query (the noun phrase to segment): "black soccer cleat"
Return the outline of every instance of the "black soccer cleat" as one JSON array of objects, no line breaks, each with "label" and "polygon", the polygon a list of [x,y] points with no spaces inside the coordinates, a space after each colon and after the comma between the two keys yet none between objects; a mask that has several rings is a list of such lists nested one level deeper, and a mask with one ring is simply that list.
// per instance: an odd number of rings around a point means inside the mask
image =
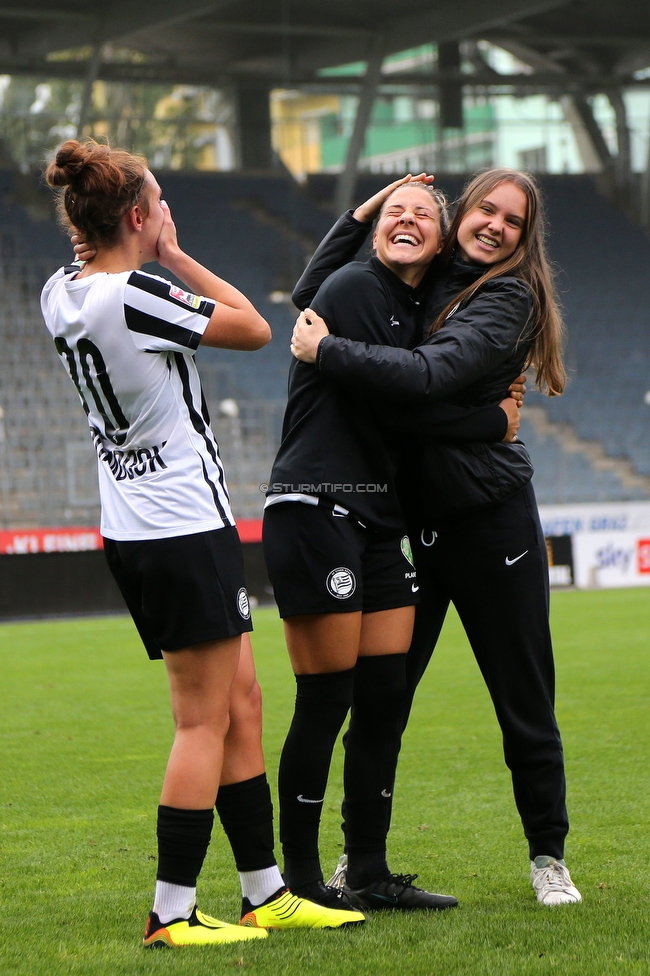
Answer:
[{"label": "black soccer cleat", "polygon": [[417,874],[407,875],[392,875],[359,888],[351,888],[346,884],[342,890],[348,897],[352,906],[362,909],[372,910],[383,909],[414,910],[422,909],[437,910],[451,908],[458,905],[458,901],[455,897],[427,892],[414,886],[413,882],[418,876]]},{"label": "black soccer cleat", "polygon": [[318,880],[299,887],[292,887],[291,891],[299,897],[315,903],[321,906],[334,909],[347,910],[358,907],[352,904],[351,900],[346,892],[339,888],[328,886],[322,881]]}]

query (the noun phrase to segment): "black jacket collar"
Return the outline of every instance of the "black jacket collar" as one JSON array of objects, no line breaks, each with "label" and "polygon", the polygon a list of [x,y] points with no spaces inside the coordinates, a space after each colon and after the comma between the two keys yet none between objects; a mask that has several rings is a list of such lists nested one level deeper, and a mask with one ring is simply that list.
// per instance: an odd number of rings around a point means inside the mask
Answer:
[{"label": "black jacket collar", "polygon": [[457,284],[459,292],[477,280],[488,270],[488,266],[481,264],[466,261],[457,250],[453,256],[447,267],[445,276],[450,285],[453,281],[454,288]]},{"label": "black jacket collar", "polygon": [[370,264],[376,272],[387,284],[392,292],[411,300],[418,304],[422,296],[430,289],[430,271],[427,272],[419,285],[414,288],[406,283],[396,274],[379,260],[374,254],[370,259]]}]

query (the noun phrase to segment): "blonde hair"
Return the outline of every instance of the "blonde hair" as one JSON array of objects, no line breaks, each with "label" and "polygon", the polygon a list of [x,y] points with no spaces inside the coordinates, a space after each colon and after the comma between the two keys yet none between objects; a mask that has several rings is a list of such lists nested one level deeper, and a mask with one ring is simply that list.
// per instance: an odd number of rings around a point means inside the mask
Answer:
[{"label": "blonde hair", "polygon": [[430,329],[432,333],[439,330],[453,308],[470,297],[488,281],[499,276],[509,275],[519,278],[529,286],[533,297],[533,307],[530,318],[534,321],[530,350],[524,368],[532,366],[536,369],[536,385],[550,396],[561,395],[566,384],[566,374],[562,358],[564,330],[556,296],[552,271],[546,254],[545,241],[545,218],[540,190],[530,175],[511,169],[495,168],[473,177],[466,186],[458,202],[441,255],[441,261],[449,262],[457,245],[458,230],[463,219],[493,190],[502,183],[511,183],[523,191],[527,199],[527,210],[520,241],[512,255],[504,260],[488,267],[483,275],[451,300],[438,316]]},{"label": "blonde hair", "polygon": [[394,194],[405,188],[409,189],[414,187],[420,189],[425,190],[432,199],[438,208],[440,213],[440,222],[441,232],[443,239],[447,237],[450,229],[450,219],[448,209],[448,201],[446,196],[443,191],[423,182],[416,181],[412,181],[396,188],[384,202],[375,221],[375,228],[385,209]]}]

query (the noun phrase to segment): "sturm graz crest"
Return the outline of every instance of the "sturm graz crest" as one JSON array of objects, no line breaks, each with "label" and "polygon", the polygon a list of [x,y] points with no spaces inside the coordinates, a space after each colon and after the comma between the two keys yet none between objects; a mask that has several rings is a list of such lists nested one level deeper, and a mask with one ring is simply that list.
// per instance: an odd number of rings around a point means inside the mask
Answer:
[{"label": "sturm graz crest", "polygon": [[248,594],[246,589],[243,587],[239,589],[237,596],[237,606],[239,613],[243,619],[248,620],[250,617],[250,606]]},{"label": "sturm graz crest", "polygon": [[353,595],[356,589],[356,579],[351,570],[345,567],[338,567],[330,572],[325,583],[330,594],[337,599],[346,599]]}]

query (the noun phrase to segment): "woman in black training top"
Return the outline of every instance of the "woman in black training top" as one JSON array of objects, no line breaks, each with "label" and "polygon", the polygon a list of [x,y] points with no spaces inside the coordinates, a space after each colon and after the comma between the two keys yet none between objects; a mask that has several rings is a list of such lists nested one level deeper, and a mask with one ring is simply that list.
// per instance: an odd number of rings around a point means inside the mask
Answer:
[{"label": "woman in black training top", "polygon": [[[523,444],[442,444],[421,439],[418,432],[410,440],[402,470],[401,495],[408,518],[421,597],[407,663],[409,701],[433,652],[450,600],[458,611],[494,703],[503,734],[505,758],[512,775],[515,799],[529,844],[532,882],[540,903],[552,905],[581,901],[562,858],[568,826],[562,744],[554,713],[554,668],[548,616],[549,587],[546,550],[531,482],[532,468]],[[530,176],[499,168],[473,178],[462,195],[426,299],[431,334],[413,351],[350,341],[327,333],[325,323],[307,309],[297,321],[292,348],[299,360],[316,363],[316,372],[339,389],[353,389],[357,395],[401,406],[417,406],[441,398],[462,406],[480,406],[494,401],[517,373],[535,365],[538,385],[552,395],[561,393],[566,379],[561,360],[561,326],[545,251],[540,195]],[[296,297],[303,305],[324,273],[357,250],[369,227],[345,214],[327,238],[322,256],[316,254],[297,289]]]},{"label": "woman in black training top", "polygon": [[[347,844],[355,905],[408,908],[445,908],[457,904],[454,898],[415,889],[412,875],[391,875],[386,862],[386,843],[407,688],[405,660],[411,637],[419,586],[395,482],[404,430],[417,428],[422,436],[498,440],[507,435],[508,418],[497,405],[474,408],[441,404],[401,412],[395,405],[383,406],[326,382],[312,366],[293,363],[281,446],[272,471],[264,518],[264,552],[281,616],[297,685],[296,707],[279,768],[280,832],[283,845],[285,879],[294,892],[325,904],[340,904],[340,892],[324,886],[318,851],[318,831],[333,745],[351,706],[352,714],[347,743],[344,776],[347,805]],[[424,183],[402,181],[378,224],[375,256],[365,263],[350,264],[328,278],[313,303],[340,336],[412,349],[422,337],[424,301],[430,264],[442,245],[445,213],[439,194]],[[516,405],[509,399],[504,408],[517,415]],[[494,404],[507,397],[507,385]]]}]

